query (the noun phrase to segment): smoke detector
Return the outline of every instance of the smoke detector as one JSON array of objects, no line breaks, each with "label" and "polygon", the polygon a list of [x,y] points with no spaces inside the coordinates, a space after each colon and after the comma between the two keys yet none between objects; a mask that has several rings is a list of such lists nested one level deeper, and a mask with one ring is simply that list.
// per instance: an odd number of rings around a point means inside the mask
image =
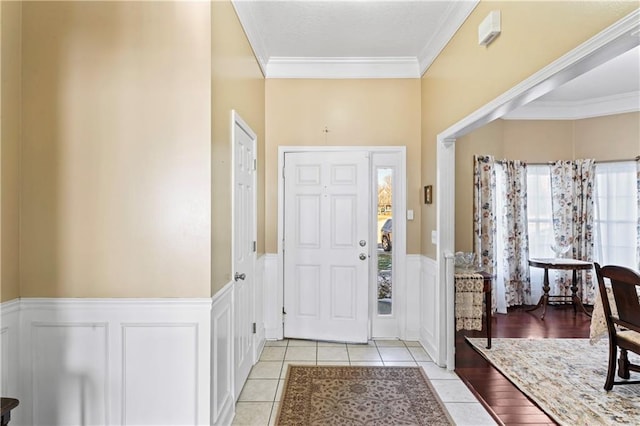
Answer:
[{"label": "smoke detector", "polygon": [[478,39],[480,45],[488,46],[501,32],[501,15],[500,11],[492,11],[481,23],[478,28]]}]

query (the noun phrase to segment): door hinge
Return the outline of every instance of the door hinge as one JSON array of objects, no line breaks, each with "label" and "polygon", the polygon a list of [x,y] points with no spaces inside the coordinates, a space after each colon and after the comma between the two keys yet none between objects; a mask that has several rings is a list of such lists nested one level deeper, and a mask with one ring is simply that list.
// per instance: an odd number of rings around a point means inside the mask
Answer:
[{"label": "door hinge", "polygon": [[257,170],[257,159],[254,159],[253,162],[253,169],[254,171]]},{"label": "door hinge", "polygon": [[256,334],[256,323],[254,323],[256,322],[252,323],[252,333],[255,334]]},{"label": "door hinge", "polygon": [[252,246],[253,252],[256,252],[257,250],[257,242],[255,241],[254,240]]},{"label": "door hinge", "polygon": [[285,179],[285,167],[283,167],[282,170],[282,178]]}]

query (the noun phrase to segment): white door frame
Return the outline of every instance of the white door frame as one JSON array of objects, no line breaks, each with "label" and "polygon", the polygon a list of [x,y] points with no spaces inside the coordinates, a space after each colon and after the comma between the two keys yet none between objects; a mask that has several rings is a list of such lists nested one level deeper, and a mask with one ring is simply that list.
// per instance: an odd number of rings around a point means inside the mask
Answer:
[{"label": "white door frame", "polygon": [[[283,171],[285,154],[296,152],[336,152],[367,151],[371,154],[376,153],[391,153],[396,152],[401,154],[402,160],[397,175],[399,179],[399,192],[394,212],[398,211],[398,223],[394,220],[394,227],[401,231],[406,228],[406,146],[401,146],[278,146],[278,245],[277,249],[278,277],[277,294],[275,300],[276,306],[271,307],[280,319],[278,325],[277,338],[282,339],[284,335],[282,312],[284,304],[284,259],[283,255],[284,229],[284,180]],[[404,292],[406,272],[406,231],[398,236],[394,235],[399,250],[394,261],[394,267],[397,268],[395,277],[398,281],[398,301],[406,299]],[[406,304],[399,303],[398,308],[404,321],[400,321],[402,339],[406,335],[406,315],[403,311]],[[368,333],[371,337],[371,302],[370,304]],[[370,283],[374,278],[370,276]]]},{"label": "white door frame", "polygon": [[547,93],[591,69],[640,44],[638,33],[640,29],[640,10],[636,10],[580,45],[485,105],[437,135],[437,184],[436,193],[440,195],[437,207],[437,264],[436,285],[437,295],[435,304],[437,324],[437,364],[451,370],[455,369],[455,323],[454,312],[453,255],[455,244],[455,223],[454,219],[455,203],[455,139],[468,133]]}]

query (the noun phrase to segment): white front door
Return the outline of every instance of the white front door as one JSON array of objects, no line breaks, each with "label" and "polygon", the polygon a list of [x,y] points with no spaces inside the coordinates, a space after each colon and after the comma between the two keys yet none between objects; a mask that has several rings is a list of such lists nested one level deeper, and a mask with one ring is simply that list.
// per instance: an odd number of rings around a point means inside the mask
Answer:
[{"label": "white front door", "polygon": [[370,246],[369,242],[370,196],[369,153],[365,151],[345,152],[301,152],[285,154],[284,181],[284,310],[284,337],[355,342],[366,342],[368,338],[368,283]]},{"label": "white front door", "polygon": [[236,400],[253,364],[253,324],[255,320],[254,315],[254,280],[256,221],[255,210],[255,146],[256,136],[248,126],[247,126],[234,111],[233,116],[233,221],[233,245],[234,301],[234,319],[235,323],[234,334],[235,396]]}]

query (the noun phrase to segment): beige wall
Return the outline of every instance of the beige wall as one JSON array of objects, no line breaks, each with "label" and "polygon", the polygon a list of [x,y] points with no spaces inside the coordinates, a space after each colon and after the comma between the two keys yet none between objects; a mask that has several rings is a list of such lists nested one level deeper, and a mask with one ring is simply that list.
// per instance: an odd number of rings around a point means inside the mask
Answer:
[{"label": "beige wall", "polygon": [[629,113],[576,121],[574,132],[576,141],[574,158],[594,158],[598,160],[610,160],[634,158],[640,154],[640,113]]},{"label": "beige wall", "polygon": [[574,121],[554,120],[543,120],[539,121],[531,120],[504,120],[503,147],[502,158],[523,160],[529,162],[546,162],[552,160],[569,160],[574,158]]},{"label": "beige wall", "polygon": [[24,2],[23,7],[23,111],[21,209],[21,297],[205,297],[210,295],[210,182],[211,168],[210,113],[211,86],[210,5],[204,2]]},{"label": "beige wall", "polygon": [[[407,222],[407,253],[419,253],[421,185],[420,178],[420,79],[315,80],[299,79],[267,79],[266,84],[266,217],[266,252],[277,253],[277,228],[278,146],[407,146],[407,208],[416,211],[415,220]],[[323,132],[326,126],[328,133]]]},{"label": "beige wall", "polygon": [[[484,105],[600,31],[639,7],[637,2],[615,1],[586,2],[576,1],[507,1],[501,2],[481,1],[463,25],[422,78],[422,184],[435,184],[436,172],[436,138],[439,133]],[[488,47],[479,46],[477,42],[477,27],[491,10],[501,10],[502,34]],[[436,247],[431,242],[431,231],[436,228],[436,206],[439,198],[436,192],[433,204],[422,207],[422,253],[430,257],[436,257]]]},{"label": "beige wall", "polygon": [[0,67],[1,78],[0,83],[1,102],[0,106],[1,172],[1,211],[0,215],[1,219],[0,233],[1,237],[1,268],[0,301],[12,300],[19,297],[19,177],[20,170],[19,165],[21,98],[21,65],[20,54],[21,32],[21,2],[0,2],[0,50],[1,54]]},{"label": "beige wall", "polygon": [[531,163],[545,163],[550,161],[589,158],[600,160],[609,160],[630,159],[640,155],[640,113],[629,113],[625,114],[578,120],[497,120],[456,140],[456,250],[469,251],[473,249],[472,227],[473,219],[473,155],[493,155],[499,159],[520,160]]},{"label": "beige wall", "polygon": [[264,143],[265,121],[265,81],[230,1],[211,3],[212,49],[212,184],[212,293],[216,292],[231,280],[232,255],[231,250],[231,212],[231,110],[235,109],[257,135],[258,141],[258,253],[264,253],[264,208],[265,204],[264,191],[265,157]]}]

